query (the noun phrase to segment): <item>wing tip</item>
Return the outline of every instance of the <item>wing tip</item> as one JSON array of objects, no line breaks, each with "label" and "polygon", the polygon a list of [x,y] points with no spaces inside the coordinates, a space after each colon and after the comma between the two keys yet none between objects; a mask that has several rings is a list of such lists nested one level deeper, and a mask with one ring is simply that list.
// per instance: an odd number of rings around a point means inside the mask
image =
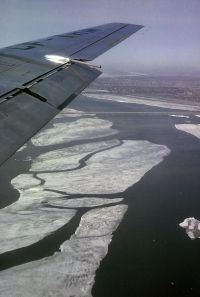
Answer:
[{"label": "wing tip", "polygon": [[127,23],[121,22],[120,22],[109,22],[111,23],[107,23],[103,25],[115,25],[128,26],[126,25],[137,27],[140,29],[141,29],[146,26],[138,24]]}]

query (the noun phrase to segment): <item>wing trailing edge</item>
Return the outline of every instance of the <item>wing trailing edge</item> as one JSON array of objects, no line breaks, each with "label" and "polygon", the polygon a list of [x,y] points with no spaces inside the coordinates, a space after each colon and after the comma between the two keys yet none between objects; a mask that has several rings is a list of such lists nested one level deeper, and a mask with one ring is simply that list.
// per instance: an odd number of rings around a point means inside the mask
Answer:
[{"label": "wing trailing edge", "polygon": [[[144,26],[119,23],[112,23],[54,36],[5,48],[0,50],[0,141],[1,145],[0,154],[0,165],[4,162],[45,125],[50,120],[65,107],[95,79],[102,73],[95,68],[80,62],[93,60],[94,59],[143,27]],[[54,59],[47,59],[47,56],[60,57],[57,61]]]}]

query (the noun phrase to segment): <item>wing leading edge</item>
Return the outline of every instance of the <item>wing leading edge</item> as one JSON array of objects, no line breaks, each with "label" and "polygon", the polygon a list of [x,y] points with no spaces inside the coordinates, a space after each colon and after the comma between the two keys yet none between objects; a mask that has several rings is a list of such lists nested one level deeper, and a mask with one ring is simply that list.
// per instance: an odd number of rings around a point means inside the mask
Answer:
[{"label": "wing leading edge", "polygon": [[[143,27],[144,26],[117,23],[113,23],[59,35],[53,36],[48,38],[9,47],[0,50],[0,141],[1,145],[0,156],[0,165],[9,158],[20,147],[37,132],[96,78],[102,73],[100,71],[85,64],[79,64],[74,61],[89,61],[95,58],[120,42]],[[58,57],[62,57],[58,61],[47,59],[47,56]],[[69,59],[73,59],[73,61],[69,63]]]}]

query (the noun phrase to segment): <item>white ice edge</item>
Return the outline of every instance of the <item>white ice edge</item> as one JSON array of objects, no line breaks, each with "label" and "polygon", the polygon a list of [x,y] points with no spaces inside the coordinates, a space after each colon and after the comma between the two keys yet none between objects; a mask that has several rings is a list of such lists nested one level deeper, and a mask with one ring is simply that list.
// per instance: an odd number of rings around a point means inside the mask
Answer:
[{"label": "white ice edge", "polygon": [[76,208],[84,208],[82,207],[92,208],[98,206],[104,206],[108,204],[112,204],[122,202],[123,200],[123,198],[105,198],[87,197],[83,197],[85,198],[67,199],[65,200],[61,198],[51,199],[48,204],[52,206],[58,207],[63,206],[61,207]]},{"label": "white ice edge", "polygon": [[200,238],[200,221],[194,218],[194,217],[191,217],[187,218],[182,222],[178,225],[183,228],[184,228],[186,233],[191,240],[193,240],[199,238]]},{"label": "white ice edge", "polygon": [[[165,146],[154,144],[147,141],[139,141],[127,140],[120,144],[118,140],[94,142],[46,153],[33,160],[31,170],[38,170],[38,176],[44,180],[44,185],[30,173],[22,174],[12,180],[12,185],[21,193],[18,201],[2,210],[0,214],[1,231],[0,236],[1,244],[0,248],[3,252],[32,244],[67,223],[75,214],[80,205],[89,209],[83,217],[74,235],[62,244],[60,253],[56,253],[51,257],[25,264],[0,272],[0,292],[5,296],[25,297],[34,296],[66,296],[66,292],[70,295],[82,297],[91,296],[91,289],[94,282],[95,272],[107,252],[109,244],[112,238],[112,234],[119,224],[128,207],[123,204],[105,207],[106,204],[122,202],[122,198],[110,198],[105,194],[110,194],[114,197],[114,193],[123,191],[140,180],[147,172],[162,161],[171,151]],[[63,139],[71,139],[78,135],[80,126],[75,120],[70,127],[73,131],[69,131],[64,123],[60,126],[50,128],[40,133],[36,139],[36,145],[45,145],[62,143]],[[111,122],[101,120],[97,118],[91,123],[90,119],[84,118],[82,122],[82,130],[79,137],[87,138],[91,137],[95,138],[96,127],[98,126],[98,135],[109,135],[113,133]],[[76,167],[82,157],[92,152],[97,152],[86,162],[86,166],[78,170],[54,173],[55,169],[60,171]],[[44,190],[48,189],[57,190],[74,194],[79,193],[83,197],[68,199],[66,195]],[[104,194],[105,198],[92,197],[92,194]],[[70,209],[50,208],[48,206],[67,207]],[[47,168],[50,173],[39,173]],[[101,152],[96,151],[100,149],[108,149]],[[90,124],[89,131],[87,126],[88,120]],[[91,209],[96,206],[99,209]],[[90,197],[86,196],[90,192]],[[48,137],[52,138],[50,142]]]},{"label": "white ice edge", "polygon": [[177,114],[172,114],[169,116],[173,117],[184,118],[189,118],[189,116]]},{"label": "white ice edge", "polygon": [[89,93],[93,93],[96,92],[94,93],[98,92],[105,93],[109,93],[109,91],[105,89],[90,89],[89,87],[84,91],[81,93],[85,94]]},{"label": "white ice edge", "polygon": [[71,147],[56,150],[52,151],[42,154],[33,160],[33,165],[32,163],[31,171],[36,171],[38,172],[43,171],[47,171],[66,170],[76,168],[79,164],[81,159],[87,156],[88,154],[97,152],[104,149],[108,149],[113,146],[119,145],[120,144],[119,140],[115,139],[112,140],[96,142],[92,143],[88,143],[80,145],[75,145]]},{"label": "white ice edge", "polygon": [[[170,151],[165,146],[153,144],[146,141],[125,141],[122,145],[102,152],[95,155],[88,160],[87,166],[76,171],[62,172],[53,173],[54,163],[47,162],[48,165],[53,165],[49,169],[51,173],[38,174],[39,177],[45,180],[45,184],[41,185],[39,180],[34,178],[32,173],[22,174],[12,180],[12,184],[16,189],[20,190],[20,197],[18,201],[1,211],[0,217],[1,229],[0,238],[2,242],[0,250],[2,252],[31,244],[47,235],[50,232],[63,225],[74,216],[76,210],[72,211],[59,209],[46,209],[47,205],[77,208],[80,204],[85,207],[93,207],[107,204],[121,201],[121,200],[89,198],[86,194],[111,194],[123,191],[140,180],[146,172],[163,160],[164,156],[168,155]],[[56,190],[74,194],[78,193],[83,195],[82,200],[71,199],[63,198],[63,195],[48,191],[44,191],[48,189]],[[59,165],[59,169],[66,168],[66,163],[68,159],[63,164],[63,158],[58,156],[57,161]],[[88,152],[92,152],[90,146],[94,149],[94,143],[87,146]],[[38,224],[34,224],[34,220],[38,220]],[[114,143],[108,141],[107,145]],[[28,228],[22,228],[25,224]],[[80,146],[80,151],[84,150]],[[44,166],[47,164],[45,159]],[[47,204],[42,205],[43,201]],[[102,146],[102,141],[99,145]],[[51,160],[51,153],[49,157]]]},{"label": "white ice edge", "polygon": [[19,152],[20,152],[26,149],[27,148],[27,144],[25,144],[16,151]]},{"label": "white ice edge", "polygon": [[38,297],[57,296],[61,297],[72,296],[82,297],[91,296],[91,290],[94,283],[95,272],[99,266],[101,261],[107,253],[109,244],[112,238],[112,234],[117,228],[127,209],[127,205],[115,205],[117,206],[107,207],[89,211],[82,217],[81,222],[74,235],[69,240],[64,242],[61,247],[61,252],[47,258],[25,264],[0,272],[0,291],[3,297],[11,296],[20,297]]},{"label": "white ice edge", "polygon": [[[48,187],[45,185],[41,185],[41,181],[33,177],[33,173],[29,173],[19,175],[11,181],[12,185],[20,192],[20,199],[13,204],[3,209],[0,213],[0,222],[1,226],[0,239],[1,243],[0,248],[0,253],[14,249],[29,245],[41,239],[65,224],[75,215],[76,210],[65,210],[53,208],[47,209],[48,204],[54,206],[75,207],[79,207],[79,202],[84,207],[104,205],[112,203],[112,199],[99,200],[93,198],[84,200],[76,201],[76,199],[65,199],[62,194],[55,193],[50,191],[45,191]],[[66,148],[61,150],[52,151],[42,154],[34,160],[30,169],[31,171],[50,170],[48,171],[72,169],[77,167],[80,159],[88,154],[94,153],[100,150],[112,147],[121,143],[115,139],[113,140],[103,141],[95,143],[89,143]],[[54,182],[50,188],[54,190],[59,189]],[[65,179],[61,182],[65,184]],[[116,200],[116,202],[120,202],[122,200]],[[45,206],[41,203],[46,203]]]},{"label": "white ice edge", "polygon": [[[52,189],[66,192],[69,194],[108,194],[121,192],[128,188],[132,184],[134,184],[139,181],[142,176],[153,167],[162,161],[164,156],[168,155],[170,151],[167,147],[151,143],[147,141],[139,141],[125,140],[120,146],[108,149],[108,150],[100,152],[94,155],[85,163],[88,165],[78,170],[62,172],[53,172],[53,168],[49,168],[50,173],[38,173],[38,178],[45,180],[45,184],[41,187],[44,189]],[[12,185],[16,188],[22,190],[34,188],[40,186],[40,181],[33,178],[32,173],[26,173],[18,176],[12,180]],[[66,164],[60,163],[59,169],[66,168]]]},{"label": "white ice edge", "polygon": [[71,117],[89,116],[92,117],[97,115],[94,113],[87,113],[80,110],[76,110],[71,108],[66,108],[62,110],[56,117],[57,119],[60,118],[65,118],[66,116],[70,118]]},{"label": "white ice edge", "polygon": [[200,138],[200,124],[175,124],[176,129],[186,132],[198,138]]},{"label": "white ice edge", "polygon": [[118,132],[116,130],[111,128],[113,124],[109,121],[96,118],[82,118],[72,122],[60,123],[54,123],[53,126],[42,131],[31,139],[33,145],[38,146],[45,146],[58,144],[85,139],[90,139],[103,137],[115,134]]},{"label": "white ice edge", "polygon": [[84,95],[95,99],[105,100],[109,100],[119,102],[128,103],[132,103],[145,105],[158,107],[170,109],[175,109],[193,111],[198,111],[200,110],[200,106],[191,105],[174,103],[165,101],[162,101],[158,99],[151,98],[145,99],[144,97],[130,96],[122,96],[110,94],[102,94],[90,93],[85,92]]}]

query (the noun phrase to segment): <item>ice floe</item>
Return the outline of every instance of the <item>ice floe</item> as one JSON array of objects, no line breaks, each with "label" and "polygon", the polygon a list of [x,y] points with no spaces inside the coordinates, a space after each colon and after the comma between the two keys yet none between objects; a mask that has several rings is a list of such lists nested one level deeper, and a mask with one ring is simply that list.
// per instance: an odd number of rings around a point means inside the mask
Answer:
[{"label": "ice floe", "polygon": [[67,115],[68,118],[73,117],[71,118],[76,117],[84,116],[88,116],[92,117],[97,115],[93,113],[87,113],[80,110],[76,110],[71,108],[65,108],[62,112],[57,115],[56,118],[66,118]]},{"label": "ice floe", "polygon": [[[118,192],[122,192],[128,188],[132,184],[134,184],[140,180],[142,176],[154,166],[161,162],[165,156],[169,154],[170,150],[166,146],[154,144],[147,141],[136,141],[126,140],[119,146],[108,149],[92,156],[86,163],[86,166],[78,170],[62,172],[53,172],[53,167],[49,169],[51,173],[38,173],[37,177],[45,181],[44,188],[57,190],[60,191],[64,191],[69,194],[81,193],[82,194],[105,194]],[[30,172],[16,177],[12,181],[13,186],[18,189],[24,189],[40,185],[40,180],[35,180]],[[62,163],[60,163],[59,168],[62,169]],[[63,164],[63,168],[65,168],[66,164]]]},{"label": "ice floe", "polygon": [[[94,198],[89,198],[84,201],[76,201],[76,199],[66,200],[62,194],[49,191],[45,191],[46,187],[46,181],[44,181],[44,186],[42,180],[34,176],[34,173],[25,174],[21,174],[11,181],[13,185],[20,193],[20,199],[13,204],[3,209],[0,213],[1,232],[0,237],[1,241],[0,252],[2,252],[29,245],[41,239],[65,224],[75,215],[76,211],[74,210],[65,210],[54,208],[48,208],[47,202],[54,207],[58,206],[62,206],[70,208],[74,207],[78,207],[79,204],[85,207],[101,205],[105,205],[111,203],[117,203],[121,201],[121,199],[114,200],[102,199],[94,201]],[[81,158],[89,154],[98,152],[100,150],[109,148],[120,144],[120,141],[115,139],[106,141],[84,144],[72,147],[66,148],[62,150],[54,151],[41,155],[35,159],[30,170],[47,170],[51,171],[71,169],[77,167]],[[55,187],[56,183],[53,183],[50,188],[54,190],[59,190],[59,187]],[[24,224],[28,228],[23,228]],[[65,180],[63,180],[63,184],[65,184]],[[35,223],[36,220],[39,224]]]},{"label": "ice floe", "polygon": [[[82,217],[75,233],[61,245],[61,252],[57,252],[52,256],[5,270],[0,273],[0,292],[4,297],[11,296],[19,297],[62,296],[91,297],[91,290],[94,283],[95,272],[101,261],[107,253],[112,236],[125,214],[127,207],[123,202],[123,191],[136,183],[150,170],[164,159],[171,152],[166,146],[154,144],[147,141],[126,140],[122,141],[115,139],[103,141],[98,141],[99,137],[116,134],[116,130],[112,129],[112,123],[98,118],[82,118],[68,123],[56,123],[51,127],[35,136],[32,143],[37,146],[45,146],[83,139],[92,139],[92,142],[62,148],[44,153],[33,159],[30,172],[19,175],[12,180],[12,186],[20,192],[19,200],[0,211],[1,231],[0,235],[1,243],[0,252],[4,252],[26,246],[36,242],[68,223],[81,208],[85,208],[85,213]],[[65,116],[61,115],[64,121]]]},{"label": "ice floe", "polygon": [[76,211],[72,209],[60,209],[39,207],[35,208],[33,207],[25,210],[21,210],[17,212],[13,212],[3,211],[0,214],[0,222],[1,226],[0,239],[0,253],[2,253],[10,250],[14,250],[34,243],[40,240],[49,234],[55,231],[67,223],[75,215]]},{"label": "ice floe", "polygon": [[62,244],[60,253],[56,253],[52,256],[41,260],[32,262],[0,272],[0,291],[3,297],[11,296],[20,297],[24,296],[29,297],[40,297],[55,296],[64,297],[68,296],[81,297],[87,297],[91,296],[91,290],[94,283],[95,272],[99,266],[100,262],[105,256],[108,250],[108,246],[112,238],[112,234],[117,228],[127,209],[126,205],[115,206],[97,209],[89,211],[82,217],[81,222],[74,235]]},{"label": "ice floe", "polygon": [[178,225],[183,228],[184,228],[186,232],[189,237],[189,238],[193,240],[193,239],[200,238],[200,221],[194,218],[195,217],[189,217],[191,218],[186,218],[183,222]]},{"label": "ice floe", "polygon": [[198,138],[200,138],[200,124],[175,124],[176,129],[186,132],[193,135],[194,136]]},{"label": "ice floe", "polygon": [[[12,185],[20,191],[20,197],[18,201],[3,210],[1,223],[2,236],[6,241],[2,247],[3,251],[13,249],[17,246],[25,246],[34,242],[40,239],[56,229],[56,225],[54,225],[55,215],[57,220],[60,216],[59,226],[64,225],[75,213],[56,208],[56,207],[79,208],[80,207],[91,207],[121,202],[121,198],[106,199],[106,194],[122,192],[127,188],[139,181],[145,173],[158,163],[162,161],[165,156],[169,154],[169,149],[164,146],[153,144],[147,141],[125,141],[120,146],[111,147],[120,143],[116,140],[110,141],[84,144],[78,146],[75,150],[77,157],[74,156],[73,160],[66,158],[63,163],[63,155],[57,157],[57,162],[51,162],[53,153],[55,157],[56,151],[45,154],[44,167],[38,165],[39,170],[47,169],[52,172],[41,174],[39,172],[36,179],[32,173],[22,174],[12,180]],[[78,170],[61,172],[53,172],[56,169],[62,170],[67,168],[67,160],[73,169],[73,161],[77,167],[77,162],[82,155],[82,151],[90,153],[102,148],[107,149],[94,155],[86,162],[86,166]],[[12,233],[13,238],[4,236],[8,230],[20,230],[25,222],[30,217],[28,229],[24,228],[23,232],[20,233],[21,241],[19,242],[19,232]],[[93,194],[105,194],[105,198],[86,197],[88,193]],[[77,194],[82,194],[83,198],[79,198],[68,199],[67,194]],[[35,164],[39,164],[41,160],[39,156],[37,162],[33,164],[32,170],[37,168]],[[62,191],[67,193],[65,194],[55,193],[55,191]],[[45,207],[49,205],[55,207],[53,210]],[[66,148],[66,152],[72,152],[71,148]],[[39,223],[38,225],[33,222],[39,218]],[[11,224],[6,224],[8,220]],[[35,231],[35,237],[32,235]],[[52,216],[51,211],[53,212],[54,216]],[[46,224],[46,229],[43,225]],[[63,215],[64,212],[66,219]]]},{"label": "ice floe", "polygon": [[146,141],[131,141],[125,140],[122,145],[107,150],[94,155],[86,162],[87,166],[76,171],[52,173],[51,174],[47,173],[38,174],[39,177],[45,180],[45,186],[48,188],[56,188],[71,194],[78,193],[86,194],[90,193],[95,194],[122,192],[128,188],[132,184],[136,184],[146,172],[163,160],[164,156],[168,155],[170,151],[164,146],[157,145]]},{"label": "ice floe", "polygon": [[80,163],[79,161],[83,158],[89,154],[97,152],[120,144],[120,141],[116,139],[112,140],[99,142],[89,143],[88,143],[80,145],[74,145],[74,146],[62,149],[55,150],[50,152],[39,155],[33,162],[31,169],[31,171],[51,171],[64,170],[76,168],[79,164]]},{"label": "ice floe", "polygon": [[186,115],[174,114],[169,115],[172,117],[184,118],[188,118],[190,117]]},{"label": "ice floe", "polygon": [[27,148],[27,144],[24,144],[23,146],[18,149],[18,152],[22,151]]},{"label": "ice floe", "polygon": [[149,98],[134,96],[122,96],[110,94],[99,94],[87,92],[85,92],[84,96],[90,97],[96,99],[105,100],[109,100],[118,102],[129,103],[141,104],[145,105],[158,107],[170,109],[175,109],[193,111],[198,111],[200,110],[200,106],[197,105],[181,104],[170,102],[166,100],[165,101],[161,99],[161,100],[153,98]]},{"label": "ice floe", "polygon": [[97,92],[102,93],[109,93],[109,91],[105,89],[93,89],[87,88],[86,90],[82,92],[82,94],[86,94],[91,92],[92,93],[96,92],[95,93]]},{"label": "ice floe", "polygon": [[103,236],[108,235],[115,231],[116,227],[118,226],[119,220],[123,216],[127,209],[127,205],[117,205],[115,206],[102,208],[89,211],[84,215],[82,217],[79,226],[75,232],[75,236],[80,238],[87,237],[92,237]]},{"label": "ice floe", "polygon": [[[60,159],[58,154],[57,163],[52,161],[52,156],[56,156],[56,150],[42,155],[35,159],[30,170],[49,170],[49,173],[42,174],[38,173],[36,179],[33,173],[21,174],[12,180],[12,184],[20,193],[20,197],[18,201],[2,210],[0,218],[1,226],[1,238],[4,238],[4,242],[1,246],[1,252],[32,244],[44,237],[69,221],[74,216],[75,211],[64,210],[60,209],[49,209],[45,207],[49,205],[56,207],[66,207],[70,208],[89,207],[104,205],[111,203],[119,203],[121,198],[109,199],[97,198],[87,197],[80,199],[68,199],[61,194],[52,192],[56,190],[71,193],[88,194],[86,193],[96,194],[121,192],[138,181],[149,170],[158,163],[162,161],[163,157],[169,154],[169,149],[164,146],[153,144],[146,141],[126,141],[119,146],[119,140],[110,140],[103,142],[99,142],[84,144],[75,147],[74,155],[71,148],[65,148],[68,154],[73,153],[73,159],[65,158],[65,163],[63,166],[63,154]],[[80,159],[88,153],[95,152],[102,149],[108,149],[94,155],[86,162],[86,166],[78,170],[62,172],[52,172],[55,170],[63,170],[63,168],[74,168]],[[34,224],[36,219],[39,224]],[[43,202],[47,203],[44,208]],[[24,224],[28,227],[23,229]],[[8,234],[12,234],[12,238]]]},{"label": "ice floe", "polygon": [[44,130],[32,138],[32,143],[36,146],[45,146],[58,144],[85,139],[89,139],[103,137],[117,133],[117,131],[111,128],[113,124],[109,121],[95,118],[82,118],[73,122],[67,123],[69,122],[63,123],[56,123],[50,128]]},{"label": "ice floe", "polygon": [[98,206],[102,206],[108,204],[118,203],[122,201],[124,199],[122,198],[105,198],[89,197],[86,197],[82,198],[70,199],[66,199],[60,198],[52,199],[45,205],[50,205],[55,207],[59,207],[76,208],[81,208],[85,207],[90,208]]}]

